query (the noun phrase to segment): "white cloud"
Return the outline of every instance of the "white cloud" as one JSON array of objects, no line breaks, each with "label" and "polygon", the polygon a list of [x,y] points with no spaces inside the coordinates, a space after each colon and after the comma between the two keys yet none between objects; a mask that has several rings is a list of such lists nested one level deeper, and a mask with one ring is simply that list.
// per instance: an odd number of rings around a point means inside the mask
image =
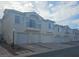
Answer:
[{"label": "white cloud", "polygon": [[64,5],[61,4],[58,6],[54,8],[53,9],[52,11],[56,10],[55,11],[55,13],[51,14],[51,18],[52,16],[55,20],[55,21],[59,22],[60,21],[66,20],[67,19],[71,16],[78,13],[79,11],[79,6],[75,6],[74,8],[70,6],[74,5],[74,3],[77,4],[75,2],[71,2],[67,4],[62,4]]},{"label": "white cloud", "polygon": [[40,15],[46,19],[49,18],[50,12],[49,14],[48,6],[48,2],[44,1],[45,2],[39,2],[41,1],[37,2],[37,0],[34,4],[34,6],[37,12],[39,12],[39,16]]},{"label": "white cloud", "polygon": [[49,6],[50,8],[54,6],[53,4],[49,4]]},{"label": "white cloud", "polygon": [[0,18],[2,18],[3,13],[4,9],[13,9],[24,12],[33,11],[33,6],[31,2],[29,2],[25,1],[27,2],[23,1],[24,2],[18,1],[0,1]]},{"label": "white cloud", "polygon": [[[32,8],[33,6],[31,2],[26,2],[25,4],[24,2],[20,3],[22,2],[9,2],[11,3],[11,7],[14,9],[21,11],[24,11],[22,12],[27,11],[32,11],[34,9]],[[24,3],[23,5],[22,3]]]},{"label": "white cloud", "polygon": [[79,26],[79,19],[75,19],[77,20],[73,20],[72,23],[74,24],[78,24]]}]

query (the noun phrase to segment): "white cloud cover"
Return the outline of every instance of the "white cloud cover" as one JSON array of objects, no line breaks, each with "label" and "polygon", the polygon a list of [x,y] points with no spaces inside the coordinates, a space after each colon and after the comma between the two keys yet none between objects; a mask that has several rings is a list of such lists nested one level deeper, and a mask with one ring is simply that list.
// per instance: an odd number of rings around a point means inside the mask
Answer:
[{"label": "white cloud cover", "polygon": [[[53,3],[48,3],[48,1],[3,1],[5,2],[0,1],[0,12],[1,10],[0,15],[2,17],[4,9],[8,8],[9,9],[13,9],[18,10],[24,12],[32,11],[36,11],[38,13],[43,17],[46,19],[50,19],[51,20],[56,21],[57,24],[67,25],[69,23],[68,20],[69,21],[68,18],[71,17],[71,16],[79,13],[79,5],[75,5],[78,3],[75,1],[71,2],[73,1],[66,1],[62,2],[64,1],[58,2],[58,6],[57,4],[55,7]],[[74,22],[77,24],[79,23]],[[65,22],[66,20],[67,20],[67,22]]]},{"label": "white cloud cover", "polygon": [[72,7],[71,6],[77,3],[75,2],[66,2],[66,4],[63,2],[61,3],[56,7],[52,9],[55,10],[55,14],[54,12],[52,15],[55,19],[55,21],[60,21],[65,20],[69,17],[73,15],[78,13],[79,11],[79,6],[75,6],[74,8]]}]

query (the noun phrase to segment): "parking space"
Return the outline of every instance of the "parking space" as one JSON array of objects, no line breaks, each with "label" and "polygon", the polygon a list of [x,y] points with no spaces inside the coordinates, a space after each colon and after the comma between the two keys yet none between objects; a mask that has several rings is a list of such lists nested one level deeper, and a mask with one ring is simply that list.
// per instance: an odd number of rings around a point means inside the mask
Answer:
[{"label": "parking space", "polygon": [[30,52],[31,50],[31,52],[23,54],[17,55],[18,56],[29,56],[38,54],[42,53],[46,53],[47,52],[60,50],[67,48],[76,47],[74,45],[70,45],[58,43],[38,43],[34,44],[26,44],[28,45],[24,44],[23,43],[22,47],[28,49]]},{"label": "parking space", "polygon": [[67,42],[63,44],[69,45],[72,45],[79,46],[79,41],[70,41],[72,42]]},{"label": "parking space", "polygon": [[51,50],[57,50],[66,48],[73,47],[75,45],[70,45],[58,43],[39,43],[39,45],[41,45],[50,49]]}]

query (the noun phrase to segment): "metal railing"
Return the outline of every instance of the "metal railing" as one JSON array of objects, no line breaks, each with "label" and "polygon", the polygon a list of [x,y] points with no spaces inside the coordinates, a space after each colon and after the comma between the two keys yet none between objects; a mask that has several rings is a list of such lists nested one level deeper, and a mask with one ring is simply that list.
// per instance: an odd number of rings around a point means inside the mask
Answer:
[{"label": "metal railing", "polygon": [[30,24],[28,21],[26,24],[26,27],[38,29],[41,29],[41,24]]}]

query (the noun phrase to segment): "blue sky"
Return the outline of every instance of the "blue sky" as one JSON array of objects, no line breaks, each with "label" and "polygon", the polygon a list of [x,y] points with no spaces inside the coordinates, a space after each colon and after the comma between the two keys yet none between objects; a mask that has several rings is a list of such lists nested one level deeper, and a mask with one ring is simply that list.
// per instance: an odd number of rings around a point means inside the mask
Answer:
[{"label": "blue sky", "polygon": [[23,12],[27,12],[34,11],[38,13],[40,15],[46,19],[52,20],[56,22],[57,24],[64,25],[68,25],[72,28],[78,28],[79,30],[79,1],[3,1],[5,2],[1,1],[0,2],[0,19],[2,17],[4,9],[13,9],[18,10]]}]

